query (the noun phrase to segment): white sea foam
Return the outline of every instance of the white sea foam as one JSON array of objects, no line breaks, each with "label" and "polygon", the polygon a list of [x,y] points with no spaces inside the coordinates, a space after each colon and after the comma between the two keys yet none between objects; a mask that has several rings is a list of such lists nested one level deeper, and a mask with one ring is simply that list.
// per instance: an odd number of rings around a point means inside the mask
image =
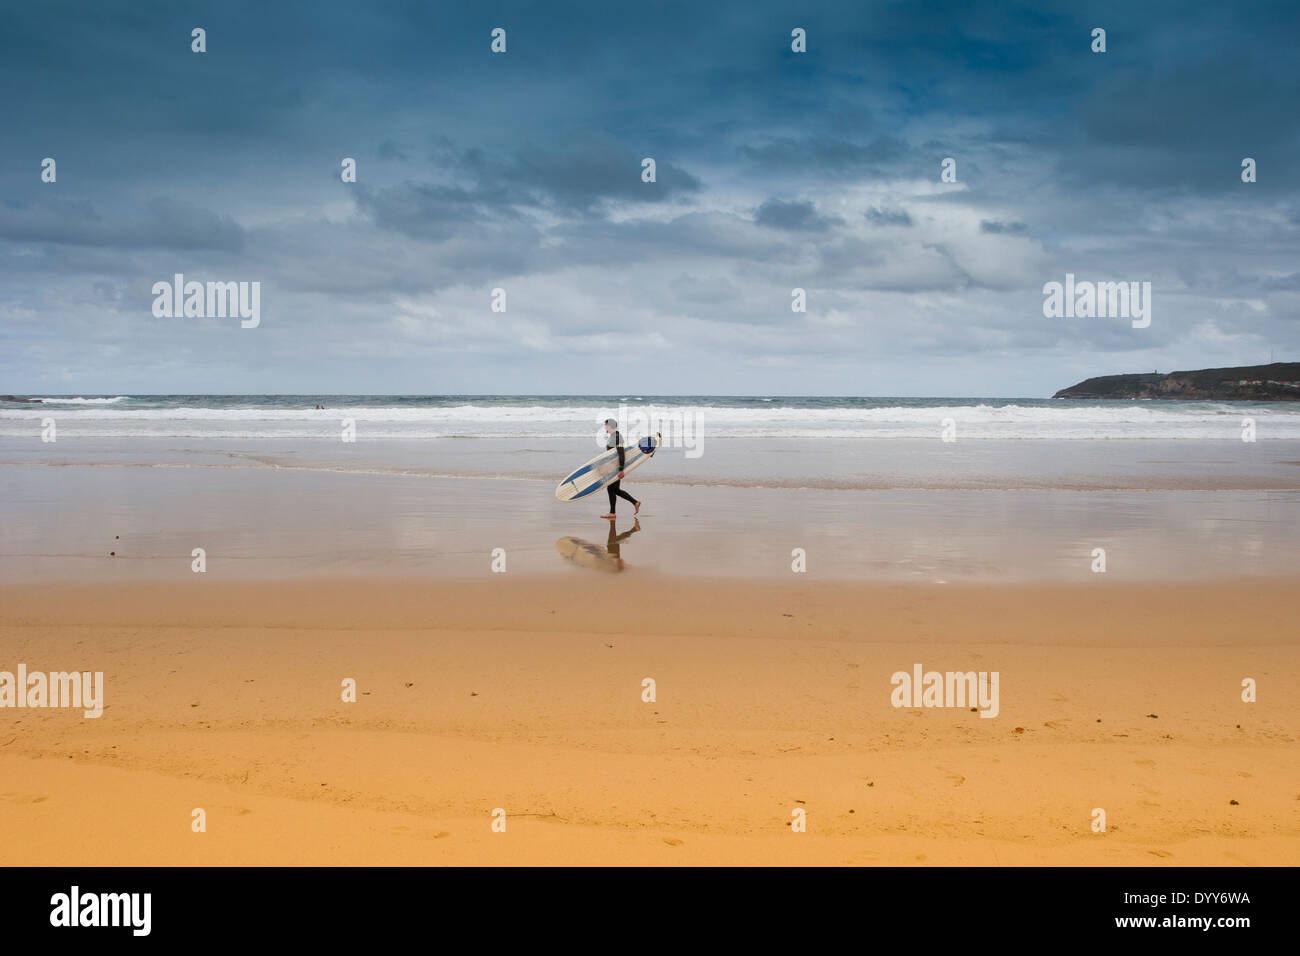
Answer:
[{"label": "white sea foam", "polygon": [[112,404],[130,400],[129,396],[117,396],[115,397],[68,397],[64,398],[50,397],[41,397],[34,400],[46,404],[98,405]]},{"label": "white sea foam", "polygon": [[[955,421],[958,440],[1001,439],[1028,440],[1241,440],[1243,417],[1255,419],[1258,440],[1300,440],[1300,405],[1232,405],[1225,403],[1166,403],[1124,402],[1100,405],[1078,403],[910,405],[875,407],[790,407],[777,400],[759,407],[692,405],[704,435],[710,438],[886,439],[938,437],[943,419]],[[360,438],[425,439],[457,437],[508,438],[586,438],[594,434],[600,422],[617,411],[616,406],[473,403],[439,406],[350,405],[323,409],[271,407],[133,407],[125,396],[111,398],[49,399],[44,406],[11,406],[0,410],[0,437],[34,436],[41,417],[54,416],[61,436],[233,439],[336,438],[343,419],[355,419]]]}]

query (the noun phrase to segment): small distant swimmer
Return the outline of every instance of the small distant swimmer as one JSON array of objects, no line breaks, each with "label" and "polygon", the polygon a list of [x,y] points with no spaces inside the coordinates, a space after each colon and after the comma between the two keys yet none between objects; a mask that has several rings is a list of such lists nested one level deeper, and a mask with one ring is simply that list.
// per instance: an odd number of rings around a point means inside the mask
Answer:
[{"label": "small distant swimmer", "polygon": [[607,449],[617,448],[619,467],[618,478],[607,487],[610,511],[601,517],[608,519],[616,519],[616,503],[618,496],[634,503],[634,515],[638,514],[641,502],[636,499],[620,488],[621,480],[624,476],[625,456],[622,438],[617,428],[617,423],[615,419],[611,418],[605,421],[605,427],[607,434]]}]

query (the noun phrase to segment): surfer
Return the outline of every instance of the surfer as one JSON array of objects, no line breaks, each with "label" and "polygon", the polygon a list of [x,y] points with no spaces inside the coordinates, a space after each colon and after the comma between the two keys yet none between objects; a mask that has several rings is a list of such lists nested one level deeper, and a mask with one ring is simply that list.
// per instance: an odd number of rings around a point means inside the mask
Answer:
[{"label": "surfer", "polygon": [[621,489],[621,480],[624,476],[625,456],[622,439],[617,427],[616,419],[610,418],[605,420],[605,427],[607,434],[607,449],[617,449],[619,466],[618,479],[607,486],[610,508],[609,513],[602,516],[607,519],[616,519],[616,503],[618,496],[634,503],[634,514],[638,514],[641,502]]}]

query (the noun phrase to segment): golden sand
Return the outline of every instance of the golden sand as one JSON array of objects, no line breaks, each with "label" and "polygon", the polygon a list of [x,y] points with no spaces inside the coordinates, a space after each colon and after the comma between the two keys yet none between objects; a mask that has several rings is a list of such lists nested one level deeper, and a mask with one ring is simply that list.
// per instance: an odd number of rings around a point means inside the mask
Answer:
[{"label": "golden sand", "polygon": [[[0,709],[0,863],[9,865],[286,864],[1300,864],[1300,643],[1296,626],[1300,589],[1294,580],[1169,584],[855,586],[809,580],[719,581],[639,575],[519,577],[504,574],[463,581],[348,579],[235,584],[211,581],[0,590],[0,669],[104,671],[107,697],[102,719],[83,719],[80,710]],[[999,716],[988,720],[966,708],[894,708],[890,675],[913,669],[999,672]],[[1241,701],[1244,678],[1258,682],[1258,702]],[[341,700],[344,678],[357,680],[356,703]],[[193,809],[206,811],[206,832],[191,831]],[[643,678],[654,678],[657,700],[643,703]],[[505,833],[491,830],[493,809],[505,810]],[[805,811],[806,832],[792,832],[793,810]],[[1106,833],[1092,831],[1096,808],[1106,812]]]}]

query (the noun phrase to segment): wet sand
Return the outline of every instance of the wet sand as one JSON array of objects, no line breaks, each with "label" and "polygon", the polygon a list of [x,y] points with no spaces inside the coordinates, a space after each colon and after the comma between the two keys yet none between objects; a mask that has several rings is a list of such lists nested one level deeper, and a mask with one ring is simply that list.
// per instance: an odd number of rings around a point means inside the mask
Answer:
[{"label": "wet sand", "polygon": [[[1300,724],[1296,579],[1224,578],[1213,582],[1141,584],[1101,575],[1079,584],[847,585],[789,574],[759,582],[576,571],[568,575],[481,574],[458,581],[363,576],[235,583],[198,574],[181,581],[6,586],[0,590],[0,669],[103,670],[107,705],[99,720],[66,710],[0,710],[0,859],[4,864],[857,864],[1300,864],[1300,787],[1294,756]],[[1000,673],[999,714],[989,720],[964,707],[892,707],[891,675],[914,668]],[[357,702],[343,703],[339,687],[347,676],[358,681]],[[1242,679],[1258,681],[1258,703],[1241,702]],[[191,811],[206,809],[207,832],[191,832]],[[493,809],[506,811],[506,833],[491,832]],[[1095,808],[1106,811],[1107,833],[1091,831]],[[641,701],[645,677],[656,680],[656,701]],[[789,827],[797,809],[806,812],[807,833]]]},{"label": "wet sand", "polygon": [[[160,579],[180,581],[189,577],[193,549],[206,550],[209,577],[229,580],[331,574],[449,577],[489,573],[493,550],[504,549],[510,573],[563,574],[573,569],[557,552],[558,539],[572,537],[603,548],[607,544],[606,499],[559,503],[553,496],[554,484],[516,478],[484,480],[281,467],[186,465],[180,456],[166,462],[105,465],[0,465],[0,580],[31,582]],[[642,530],[621,542],[621,555],[630,571],[760,579],[788,574],[796,547],[805,551],[809,575],[855,583],[863,581],[1086,581],[1093,577],[1094,548],[1106,549],[1107,574],[1126,580],[1212,580],[1230,574],[1268,576],[1300,571],[1300,490],[1175,490],[825,489],[676,485],[656,482],[658,460],[632,474],[626,487],[644,501]],[[620,501],[619,534],[632,530],[629,504]]]}]

